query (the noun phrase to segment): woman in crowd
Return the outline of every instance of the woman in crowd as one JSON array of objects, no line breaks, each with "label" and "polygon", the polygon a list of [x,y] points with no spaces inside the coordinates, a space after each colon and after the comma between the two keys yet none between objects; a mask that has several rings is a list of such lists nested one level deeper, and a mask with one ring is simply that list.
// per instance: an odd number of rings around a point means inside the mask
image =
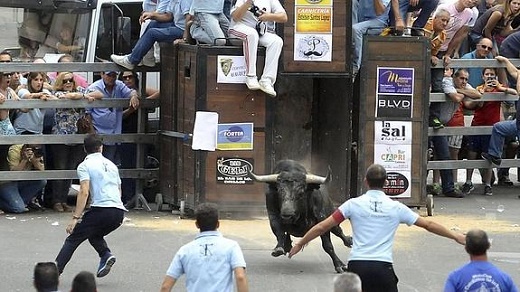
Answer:
[{"label": "woman in crowd", "polygon": [[[56,170],[74,170],[78,164],[82,161],[85,156],[81,145],[63,144],[55,144],[50,147],[52,153],[53,161],[53,165]],[[80,116],[84,114],[84,110],[77,108],[57,108],[55,115],[55,122],[52,130],[52,134],[57,135],[68,135],[77,133],[77,122]],[[84,89],[76,86],[73,74],[69,72],[63,72],[57,75],[54,86],[54,95],[61,100],[78,100],[85,98]],[[73,208],[67,204],[67,198],[71,184],[70,179],[52,181],[52,205],[54,210],[58,212],[70,212]]]},{"label": "woman in crowd", "polygon": [[[15,91],[9,87],[11,73],[4,73],[0,72],[0,104],[4,103],[7,100],[19,100],[19,98]],[[12,124],[9,117],[9,109],[0,109],[0,135],[15,135],[16,133]]]},{"label": "woman in crowd", "polygon": [[[17,134],[25,135],[26,134],[42,134],[43,128],[44,113],[38,108],[32,108],[26,112],[20,111],[16,114],[16,118],[14,122],[14,127]],[[56,99],[56,97],[52,95],[50,91],[44,88],[44,84],[47,82],[47,75],[43,72],[30,72],[28,76],[27,88],[21,88],[18,92],[18,96],[22,99],[34,99],[47,100]]]},{"label": "woman in crowd", "polygon": [[496,53],[503,39],[517,30],[512,28],[513,20],[520,15],[520,0],[506,0],[504,4],[499,4],[490,8],[479,17],[474,25],[470,34],[471,39],[474,44],[477,44],[482,37],[486,37],[494,41]]}]

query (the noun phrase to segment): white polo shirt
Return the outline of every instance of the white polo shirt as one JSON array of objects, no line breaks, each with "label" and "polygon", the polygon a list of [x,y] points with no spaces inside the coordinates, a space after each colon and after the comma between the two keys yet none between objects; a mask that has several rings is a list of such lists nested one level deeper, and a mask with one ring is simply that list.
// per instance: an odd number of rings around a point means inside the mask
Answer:
[{"label": "white polo shirt", "polygon": [[87,155],[83,162],[77,167],[77,174],[80,181],[90,180],[90,194],[92,198],[91,207],[113,207],[127,211],[121,200],[120,186],[121,182],[117,166],[105,157],[99,152]]},{"label": "white polo shirt", "polygon": [[390,199],[384,192],[377,190],[370,190],[361,196],[356,198],[350,199],[344,203],[332,214],[337,223],[349,218],[352,226],[353,240],[353,246],[348,260],[382,261],[385,262],[393,263],[393,258],[392,249],[394,241],[394,235],[400,223],[404,223],[410,226],[416,222],[419,216],[408,207],[400,202]]}]

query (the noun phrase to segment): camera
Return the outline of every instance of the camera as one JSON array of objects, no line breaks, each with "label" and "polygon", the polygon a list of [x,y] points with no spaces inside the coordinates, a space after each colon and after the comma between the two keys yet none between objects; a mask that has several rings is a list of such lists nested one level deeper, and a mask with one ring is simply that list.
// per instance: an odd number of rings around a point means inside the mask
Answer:
[{"label": "camera", "polygon": [[486,84],[489,86],[493,86],[493,87],[497,85],[496,82],[497,78],[496,76],[490,77],[492,76],[486,78]]},{"label": "camera", "polygon": [[42,147],[38,146],[31,145],[27,147],[26,146],[25,151],[32,151],[35,158],[39,158],[43,157],[43,151]]},{"label": "camera", "polygon": [[249,9],[249,11],[253,13],[256,17],[258,17],[262,15],[264,11],[259,8],[259,7],[254,4],[252,4],[252,5]]}]

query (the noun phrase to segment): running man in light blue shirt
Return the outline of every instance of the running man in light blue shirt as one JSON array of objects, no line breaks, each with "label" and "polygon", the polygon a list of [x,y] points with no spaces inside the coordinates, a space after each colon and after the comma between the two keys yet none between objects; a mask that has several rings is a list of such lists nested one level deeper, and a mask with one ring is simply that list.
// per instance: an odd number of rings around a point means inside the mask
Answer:
[{"label": "running man in light blue shirt", "polygon": [[[77,167],[77,172],[80,183],[80,187],[75,210],[72,216],[72,220],[66,228],[68,235],[56,259],[59,272],[61,274],[77,248],[87,239],[96,251],[101,260],[97,272],[97,277],[104,277],[109,273],[116,259],[112,254],[104,238],[122,224],[126,209],[121,200],[121,181],[117,167],[102,155],[103,145],[100,137],[95,134],[90,134],[84,140],[84,149],[87,154],[86,159]],[[91,208],[82,215],[87,203],[89,193],[92,199]]]},{"label": "running man in light blue shirt", "polygon": [[367,168],[365,182],[369,190],[364,194],[358,197],[350,199],[341,205],[332,215],[309,230],[299,242],[294,245],[289,254],[289,258],[295,255],[309,242],[348,218],[352,226],[353,236],[353,244],[348,263],[348,271],[355,273],[360,276],[364,292],[386,291],[391,292],[397,292],[397,277],[393,269],[393,262],[392,249],[396,230],[401,223],[419,226],[435,234],[452,239],[461,244],[465,245],[465,236],[451,231],[439,224],[420,217],[401,202],[394,201],[384,193],[383,188],[387,182],[387,173],[383,166],[375,164]]},{"label": "running man in light blue shirt", "polygon": [[210,203],[203,203],[198,205],[195,211],[196,225],[200,230],[199,235],[191,242],[181,247],[175,255],[168,269],[161,287],[161,292],[166,292],[171,291],[173,287],[182,274],[186,274],[186,288],[188,292],[195,292],[199,291],[210,292],[234,292],[233,277],[235,277],[237,292],[248,292],[248,285],[245,271],[246,265],[241,249],[237,242],[223,237],[221,233],[217,231],[219,225],[217,205]]}]

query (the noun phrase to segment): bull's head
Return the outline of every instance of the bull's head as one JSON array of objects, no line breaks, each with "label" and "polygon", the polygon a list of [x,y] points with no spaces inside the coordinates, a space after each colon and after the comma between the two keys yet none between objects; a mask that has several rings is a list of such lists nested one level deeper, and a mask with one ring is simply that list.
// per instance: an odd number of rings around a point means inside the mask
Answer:
[{"label": "bull's head", "polygon": [[307,174],[299,171],[281,171],[281,173],[265,175],[255,175],[254,173],[250,173],[254,180],[259,182],[263,182],[276,185],[277,196],[280,203],[280,214],[281,218],[284,223],[293,223],[297,221],[301,215],[307,212],[309,203],[307,199],[308,195],[313,191],[308,188],[309,184],[319,185],[328,182],[330,178],[330,170],[327,177],[323,177],[311,174]]}]

